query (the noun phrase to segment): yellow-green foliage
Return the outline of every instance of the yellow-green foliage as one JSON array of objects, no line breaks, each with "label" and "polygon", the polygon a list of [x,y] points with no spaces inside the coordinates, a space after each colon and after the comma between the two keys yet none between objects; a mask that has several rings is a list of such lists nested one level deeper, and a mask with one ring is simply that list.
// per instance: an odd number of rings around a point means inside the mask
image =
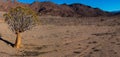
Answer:
[{"label": "yellow-green foliage", "polygon": [[5,19],[5,23],[6,21],[10,27],[12,30],[12,31],[16,33],[17,32],[23,32],[30,29],[37,24],[38,20],[38,18],[35,12],[29,8],[20,6],[19,6],[15,8],[13,8],[6,14],[4,14]]}]

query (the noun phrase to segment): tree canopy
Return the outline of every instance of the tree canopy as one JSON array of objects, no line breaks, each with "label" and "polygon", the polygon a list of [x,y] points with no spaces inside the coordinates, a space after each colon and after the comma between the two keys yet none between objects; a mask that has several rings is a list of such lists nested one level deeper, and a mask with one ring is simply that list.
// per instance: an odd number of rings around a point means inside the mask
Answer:
[{"label": "tree canopy", "polygon": [[16,33],[16,32],[20,32],[20,33],[30,29],[37,24],[38,20],[38,18],[35,12],[29,8],[20,6],[19,6],[15,8],[12,8],[8,13],[4,14],[5,19],[5,23],[6,21],[10,27],[12,30],[12,31]]}]

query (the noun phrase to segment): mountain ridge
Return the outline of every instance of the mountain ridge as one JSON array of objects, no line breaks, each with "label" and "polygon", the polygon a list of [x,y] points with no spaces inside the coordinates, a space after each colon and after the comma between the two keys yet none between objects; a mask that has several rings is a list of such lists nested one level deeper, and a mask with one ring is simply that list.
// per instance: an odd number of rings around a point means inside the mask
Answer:
[{"label": "mountain ridge", "polygon": [[92,17],[97,16],[106,16],[110,15],[110,13],[102,10],[98,8],[92,8],[91,6],[83,5],[85,4],[75,3],[71,4],[67,5],[68,4],[63,4],[59,5],[51,2],[34,2],[31,4],[26,4],[15,1],[17,0],[11,1],[7,0],[9,1],[4,2],[0,2],[0,11],[8,11],[12,8],[16,7],[17,6],[22,6],[20,5],[29,7],[35,11],[40,15],[50,15],[55,16],[70,17],[77,17],[88,16]]}]

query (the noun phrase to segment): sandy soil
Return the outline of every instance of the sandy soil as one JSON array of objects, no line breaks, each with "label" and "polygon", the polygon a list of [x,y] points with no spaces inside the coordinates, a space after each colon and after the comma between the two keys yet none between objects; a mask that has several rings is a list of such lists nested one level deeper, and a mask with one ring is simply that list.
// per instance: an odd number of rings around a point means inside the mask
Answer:
[{"label": "sandy soil", "polygon": [[16,49],[12,47],[15,41],[15,36],[12,32],[8,27],[6,23],[2,22],[0,24],[0,36],[1,34],[0,42],[1,46],[0,47],[0,57],[120,57],[120,24],[119,17],[96,17],[80,18],[76,18],[68,17],[70,18],[52,17],[40,17],[41,25],[37,26],[30,30],[23,33],[22,34],[22,41],[23,47],[20,49]]}]

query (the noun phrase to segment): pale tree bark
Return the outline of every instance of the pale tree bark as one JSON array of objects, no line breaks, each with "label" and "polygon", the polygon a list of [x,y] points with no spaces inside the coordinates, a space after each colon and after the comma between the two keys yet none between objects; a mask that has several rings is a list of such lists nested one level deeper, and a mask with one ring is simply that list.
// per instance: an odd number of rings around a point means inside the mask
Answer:
[{"label": "pale tree bark", "polygon": [[16,36],[16,41],[14,47],[16,48],[20,48],[21,46],[21,37],[20,32],[17,32],[16,34],[17,38]]}]

